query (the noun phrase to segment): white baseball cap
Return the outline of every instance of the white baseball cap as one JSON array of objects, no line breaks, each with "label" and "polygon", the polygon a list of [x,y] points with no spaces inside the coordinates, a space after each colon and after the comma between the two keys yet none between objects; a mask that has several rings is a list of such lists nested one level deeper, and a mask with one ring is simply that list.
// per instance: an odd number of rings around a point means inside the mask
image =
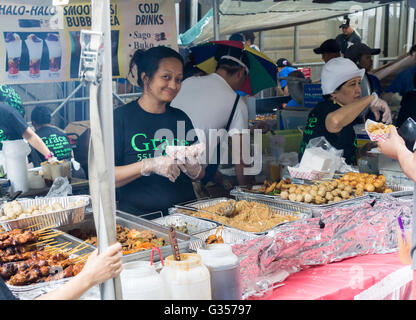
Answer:
[{"label": "white baseball cap", "polygon": [[339,58],[334,58],[328,61],[324,66],[321,73],[321,83],[322,91],[323,95],[331,94],[341,85],[347,81],[357,77],[363,78],[366,69],[359,69],[356,64],[349,59],[341,57],[337,57]]}]

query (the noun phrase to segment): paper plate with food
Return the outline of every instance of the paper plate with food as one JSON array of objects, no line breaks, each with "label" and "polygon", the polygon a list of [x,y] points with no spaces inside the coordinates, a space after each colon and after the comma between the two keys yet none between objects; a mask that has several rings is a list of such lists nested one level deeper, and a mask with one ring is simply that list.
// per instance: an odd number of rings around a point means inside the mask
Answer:
[{"label": "paper plate with food", "polygon": [[390,124],[388,125],[380,122],[376,122],[368,119],[365,124],[365,129],[371,141],[385,141],[389,138],[390,130],[394,126]]}]

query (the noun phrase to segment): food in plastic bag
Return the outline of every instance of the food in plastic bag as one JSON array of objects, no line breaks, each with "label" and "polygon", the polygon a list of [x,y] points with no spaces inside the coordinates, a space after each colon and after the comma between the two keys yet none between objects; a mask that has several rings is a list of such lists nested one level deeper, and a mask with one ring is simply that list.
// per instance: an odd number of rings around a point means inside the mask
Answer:
[{"label": "food in plastic bag", "polygon": [[48,193],[45,197],[62,197],[67,196],[72,194],[72,187],[67,177],[57,177],[54,181]]}]

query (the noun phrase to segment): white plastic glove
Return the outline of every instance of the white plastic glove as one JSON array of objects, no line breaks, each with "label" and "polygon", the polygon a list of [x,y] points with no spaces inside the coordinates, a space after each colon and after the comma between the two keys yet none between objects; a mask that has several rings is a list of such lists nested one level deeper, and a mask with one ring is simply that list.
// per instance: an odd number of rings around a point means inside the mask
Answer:
[{"label": "white plastic glove", "polygon": [[172,182],[176,180],[180,174],[180,170],[176,161],[170,157],[164,156],[154,157],[156,158],[145,159],[141,161],[142,166],[142,170],[141,174],[144,176],[148,176],[153,173],[163,176],[167,178]]},{"label": "white plastic glove", "polygon": [[196,162],[197,163],[194,163],[186,161],[185,164],[180,164],[178,165],[181,171],[187,175],[191,180],[194,180],[199,177],[200,174],[202,170],[202,165]]},{"label": "white plastic glove", "polygon": [[79,162],[78,162],[73,158],[71,158],[71,162],[75,171],[78,171],[80,168],[81,167]]},{"label": "white plastic glove", "polygon": [[375,92],[371,94],[375,97],[373,100],[370,104],[370,109],[373,113],[375,116],[377,121],[379,121],[380,117],[380,112],[383,112],[382,122],[388,124],[392,123],[392,118],[391,111],[386,101],[383,100],[379,98],[377,94]]}]

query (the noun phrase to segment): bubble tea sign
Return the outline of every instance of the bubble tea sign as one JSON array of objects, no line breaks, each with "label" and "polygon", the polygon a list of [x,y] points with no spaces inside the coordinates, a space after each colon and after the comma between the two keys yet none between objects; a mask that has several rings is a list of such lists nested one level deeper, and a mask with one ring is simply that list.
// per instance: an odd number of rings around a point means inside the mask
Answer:
[{"label": "bubble tea sign", "polygon": [[[79,36],[82,29],[90,30],[92,22],[92,10],[91,1],[67,0],[68,1],[44,0],[11,2],[7,1],[0,1],[0,83],[16,84],[21,83],[34,83],[78,80],[79,63],[81,49]],[[124,78],[128,75],[129,61],[133,52],[138,49],[145,49],[161,45],[170,47],[177,50],[177,42],[175,8],[174,1],[170,0],[149,1],[145,0],[126,1],[122,0],[110,0],[111,47],[113,72],[113,78]]]}]

